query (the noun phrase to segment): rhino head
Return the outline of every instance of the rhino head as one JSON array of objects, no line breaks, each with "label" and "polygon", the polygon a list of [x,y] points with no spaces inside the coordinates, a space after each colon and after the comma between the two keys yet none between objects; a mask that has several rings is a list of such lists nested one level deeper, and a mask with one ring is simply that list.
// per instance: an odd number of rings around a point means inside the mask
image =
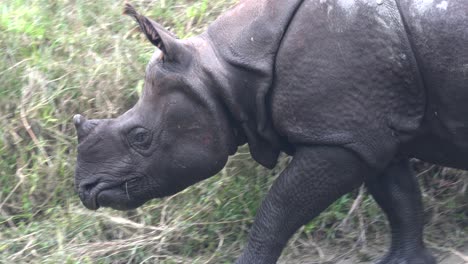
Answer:
[{"label": "rhino head", "polygon": [[157,48],[146,69],[145,83],[142,95],[134,107],[115,119],[89,120],[80,115],[75,115],[74,120],[79,143],[75,176],[75,186],[83,203],[87,208],[95,210],[101,206],[122,210],[136,208],[148,200],[173,194],[195,183],[215,174],[223,168],[229,155],[236,152],[238,144],[235,134],[235,130],[229,123],[230,119],[224,107],[219,101],[214,99],[217,95],[211,87],[217,82],[213,80],[213,68],[220,69],[215,53],[202,37],[183,40],[176,39],[172,34],[150,19],[137,13],[131,5],[127,4],[124,12],[134,18],[150,42]]}]

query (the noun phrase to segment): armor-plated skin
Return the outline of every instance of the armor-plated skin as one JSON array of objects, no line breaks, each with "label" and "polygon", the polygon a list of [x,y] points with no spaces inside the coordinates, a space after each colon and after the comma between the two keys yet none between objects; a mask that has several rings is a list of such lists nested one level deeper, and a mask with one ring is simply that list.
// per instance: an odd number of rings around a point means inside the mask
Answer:
[{"label": "armor-plated skin", "polygon": [[[395,155],[400,145],[414,135],[420,123],[425,107],[424,90],[416,62],[395,1],[384,1],[380,4],[374,0],[345,1],[341,0],[327,0],[325,1],[304,1],[291,23],[278,52],[275,72],[276,80],[272,93],[272,114],[277,130],[295,144],[315,144],[338,145],[352,150],[370,165],[378,169],[385,168]],[[312,13],[315,19],[309,19]]]},{"label": "armor-plated skin", "polygon": [[424,121],[421,127],[422,134],[418,136],[409,148],[411,154],[426,161],[457,168],[468,169],[468,124],[467,120],[468,112],[466,105],[468,101],[468,61],[468,9],[466,1],[438,1],[428,0],[424,1],[406,0],[400,1],[400,11],[406,21],[408,34],[413,44],[413,50],[418,62],[427,95],[425,99],[427,103]]},{"label": "armor-plated skin", "polygon": [[94,209],[105,206],[123,210],[137,207],[150,199],[170,195],[217,173],[241,144],[248,143],[253,158],[268,168],[274,167],[281,151],[293,156],[292,161],[275,182],[259,209],[250,233],[249,241],[236,263],[275,263],[293,233],[340,197],[364,183],[389,219],[392,231],[392,243],[389,252],[379,264],[433,264],[435,260],[424,246],[421,196],[417,182],[408,165],[408,158],[415,157],[434,163],[468,169],[468,108],[465,104],[468,98],[468,0],[244,0],[220,17],[202,35],[185,40],[178,40],[153,21],[139,14],[128,4],[124,12],[136,19],[147,38],[158,48],[147,67],[144,91],[138,103],[129,111],[116,119],[88,120],[78,115],[74,118],[79,142],[76,175],[76,187],[85,206]]}]

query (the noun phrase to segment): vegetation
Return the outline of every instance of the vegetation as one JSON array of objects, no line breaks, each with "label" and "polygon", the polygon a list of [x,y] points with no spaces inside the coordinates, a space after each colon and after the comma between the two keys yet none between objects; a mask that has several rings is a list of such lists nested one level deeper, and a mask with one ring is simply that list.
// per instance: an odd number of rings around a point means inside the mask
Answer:
[{"label": "vegetation", "polygon": [[[137,210],[125,212],[104,209],[94,212],[86,210],[81,204],[73,188],[73,175],[76,153],[76,140],[71,118],[76,112],[95,118],[115,117],[133,105],[141,91],[145,66],[154,49],[138,31],[135,23],[129,18],[121,15],[123,2],[101,0],[7,0],[0,3],[0,263],[231,263],[240,252],[260,201],[279,172],[289,161],[285,156],[274,171],[265,170],[251,160],[247,150],[243,147],[230,161],[228,166],[216,176],[169,198],[149,202]],[[352,249],[359,251],[362,260],[372,256],[370,249],[382,250],[388,233],[384,217],[375,204],[361,189],[340,199],[318,218],[307,225],[292,239],[283,258],[283,262],[294,263],[291,259],[311,253],[316,260],[334,262]],[[467,178],[463,172],[415,163],[415,169],[419,171],[427,205],[428,239],[439,252],[445,252],[450,247],[457,248],[467,242],[468,223]],[[153,17],[181,37],[187,37],[198,33],[225,9],[233,4],[234,0],[193,1],[189,0],[133,0],[134,5],[143,13]]]}]

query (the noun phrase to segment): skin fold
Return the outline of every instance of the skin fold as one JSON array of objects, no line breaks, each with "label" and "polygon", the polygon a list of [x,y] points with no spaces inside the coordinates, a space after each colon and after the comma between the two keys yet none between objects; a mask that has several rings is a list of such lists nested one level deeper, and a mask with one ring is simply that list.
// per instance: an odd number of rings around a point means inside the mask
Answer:
[{"label": "skin fold", "polygon": [[79,143],[75,179],[75,187],[84,205],[92,211],[104,206],[124,211],[138,207],[150,199],[164,197],[178,192],[219,172],[239,146],[247,143],[253,158],[266,168],[273,168],[281,151],[293,156],[292,161],[274,183],[259,209],[244,250],[236,263],[275,263],[290,237],[303,225],[319,214],[338,198],[364,183],[388,218],[392,232],[392,240],[389,252],[378,264],[431,264],[436,262],[424,245],[421,194],[415,177],[408,166],[408,160],[413,157],[437,164],[464,169],[468,169],[468,109],[465,102],[468,98],[468,2],[464,0],[322,0],[318,1],[244,0],[220,17],[201,35],[183,40],[178,39],[156,22],[140,14],[127,3],[124,12],[135,20],[156,50],[147,67],[142,96],[134,107],[115,119],[96,120],[77,115],[73,118]]}]

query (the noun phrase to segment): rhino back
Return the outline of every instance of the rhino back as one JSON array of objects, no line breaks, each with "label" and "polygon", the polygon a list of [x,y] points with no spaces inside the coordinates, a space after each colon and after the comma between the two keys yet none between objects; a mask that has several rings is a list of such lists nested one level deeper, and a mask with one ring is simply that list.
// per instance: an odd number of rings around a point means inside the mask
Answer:
[{"label": "rhino back", "polygon": [[341,145],[356,153],[370,165],[377,168],[385,167],[389,161],[396,153],[400,144],[410,139],[416,132],[420,125],[425,109],[425,97],[421,76],[396,3],[392,0],[321,0],[319,1],[304,1],[290,24],[282,42],[276,59],[275,80],[271,101],[274,125],[280,134],[288,138],[293,144]]},{"label": "rhino back", "polygon": [[427,93],[427,106],[424,121],[424,134],[413,142],[411,151],[418,157],[432,162],[439,163],[449,166],[467,168],[468,158],[468,101],[468,0],[400,0],[400,8],[405,19],[420,67]]}]

